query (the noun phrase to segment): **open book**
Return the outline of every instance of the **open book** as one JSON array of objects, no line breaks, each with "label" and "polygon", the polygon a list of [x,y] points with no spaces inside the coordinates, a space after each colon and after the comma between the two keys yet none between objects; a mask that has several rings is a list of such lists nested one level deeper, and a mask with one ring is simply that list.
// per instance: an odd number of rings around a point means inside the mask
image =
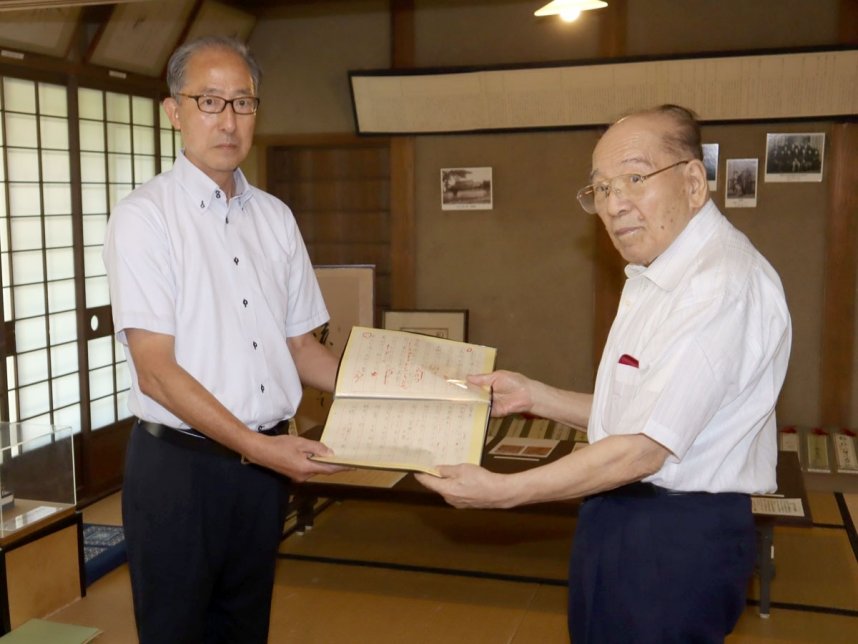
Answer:
[{"label": "open book", "polygon": [[353,327],[338,370],[335,396],[320,440],[336,453],[330,457],[313,457],[319,461],[361,467],[425,472],[437,475],[436,464],[480,463],[491,406],[491,392],[466,383],[467,374],[486,373],[494,368],[497,349],[406,332],[360,327]]}]

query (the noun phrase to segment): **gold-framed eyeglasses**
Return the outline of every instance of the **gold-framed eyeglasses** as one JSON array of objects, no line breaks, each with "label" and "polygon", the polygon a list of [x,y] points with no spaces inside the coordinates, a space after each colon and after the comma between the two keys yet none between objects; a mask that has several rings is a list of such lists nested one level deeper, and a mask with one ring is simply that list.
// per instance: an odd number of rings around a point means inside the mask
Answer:
[{"label": "gold-framed eyeglasses", "polygon": [[578,191],[577,199],[582,208],[589,214],[596,214],[598,210],[612,193],[619,197],[634,201],[643,196],[646,181],[652,177],[673,168],[693,161],[690,159],[677,162],[645,175],[635,173],[620,175],[607,180],[588,185]]},{"label": "gold-framed eyeglasses", "polygon": [[218,114],[224,111],[227,105],[231,105],[234,113],[242,115],[248,115],[256,113],[260,102],[260,98],[252,96],[240,96],[232,99],[228,99],[214,95],[192,95],[179,93],[179,96],[187,97],[195,101],[200,111],[212,114]]}]

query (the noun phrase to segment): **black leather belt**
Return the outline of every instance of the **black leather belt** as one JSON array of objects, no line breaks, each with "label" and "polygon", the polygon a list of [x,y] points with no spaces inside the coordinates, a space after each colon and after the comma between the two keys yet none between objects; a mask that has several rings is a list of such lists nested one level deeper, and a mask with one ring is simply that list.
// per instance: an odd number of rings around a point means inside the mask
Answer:
[{"label": "black leather belt", "polygon": [[[136,425],[152,436],[172,445],[199,452],[219,455],[238,460],[244,460],[240,454],[222,444],[207,437],[198,431],[193,429],[181,430],[161,424],[138,419]],[[273,427],[257,432],[270,436],[282,435],[289,433],[290,421],[285,419]]]},{"label": "black leather belt", "polygon": [[694,491],[688,492],[671,490],[649,483],[639,481],[622,486],[593,495],[589,498],[596,498],[602,496],[607,496],[631,498],[647,498],[671,496],[708,495],[712,493]]}]

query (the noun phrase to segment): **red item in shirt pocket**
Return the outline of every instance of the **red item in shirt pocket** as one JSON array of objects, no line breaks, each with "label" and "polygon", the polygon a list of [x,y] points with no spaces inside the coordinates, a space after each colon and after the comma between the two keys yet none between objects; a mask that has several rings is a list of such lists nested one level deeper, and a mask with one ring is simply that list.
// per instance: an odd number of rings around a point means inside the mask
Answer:
[{"label": "red item in shirt pocket", "polygon": [[619,364],[627,365],[635,368],[639,368],[639,363],[637,359],[627,354],[623,354],[619,360]]}]

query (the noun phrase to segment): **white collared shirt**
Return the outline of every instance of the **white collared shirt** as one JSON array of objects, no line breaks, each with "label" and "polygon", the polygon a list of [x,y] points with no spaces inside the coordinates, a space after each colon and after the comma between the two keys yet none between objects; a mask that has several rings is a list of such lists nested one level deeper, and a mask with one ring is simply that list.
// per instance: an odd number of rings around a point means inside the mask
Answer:
[{"label": "white collared shirt", "polygon": [[252,428],[266,428],[295,414],[303,389],[286,342],[288,338],[309,332],[329,319],[306,249],[290,209],[278,199],[248,184],[240,170],[235,171],[236,196],[229,200],[211,179],[180,154],[173,168],[142,185],[116,205],[109,220],[103,255],[108,275],[116,338],[125,346],[132,379],[129,407],[133,414],[145,420],[187,429],[187,425],[140,391],[133,362],[127,347],[124,329],[137,328],[174,336],[177,362],[241,420]]},{"label": "white collared shirt", "polygon": [[659,472],[644,480],[673,490],[758,493],[774,491],[777,454],[775,404],[785,376],[791,344],[791,323],[780,279],[768,262],[710,201],[692,219],[672,245],[647,267],[632,265],[626,267],[627,282],[599,366],[588,432],[590,443],[611,435],[643,433],[673,452]]}]

